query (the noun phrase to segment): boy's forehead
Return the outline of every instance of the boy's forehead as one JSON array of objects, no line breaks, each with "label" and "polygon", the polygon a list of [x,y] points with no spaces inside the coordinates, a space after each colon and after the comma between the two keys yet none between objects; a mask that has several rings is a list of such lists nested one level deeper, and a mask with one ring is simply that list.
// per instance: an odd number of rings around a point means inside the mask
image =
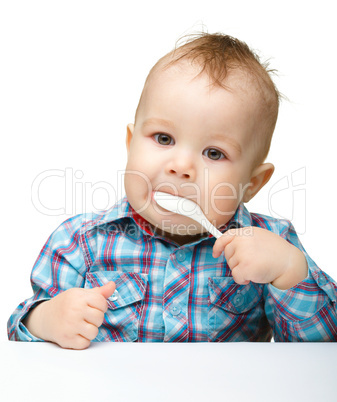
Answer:
[{"label": "boy's forehead", "polygon": [[168,120],[171,125],[189,123],[193,128],[193,125],[203,126],[206,131],[217,135],[219,140],[229,132],[241,132],[240,141],[246,143],[250,139],[249,133],[256,129],[256,100],[252,95],[252,91],[247,91],[244,86],[244,93],[239,87],[244,85],[237,74],[228,78],[227,89],[213,85],[208,75],[200,69],[186,63],[178,64],[156,71],[147,83],[147,87],[142,96],[140,110],[138,114],[137,123],[142,127]]},{"label": "boy's forehead", "polygon": [[213,83],[211,78],[204,72],[200,66],[196,64],[192,64],[190,60],[183,60],[169,65],[158,65],[155,70],[151,72],[146,82],[139,105],[139,109],[152,105],[160,99],[165,99],[165,96],[175,94],[179,95],[180,91],[184,92],[192,89],[194,84],[200,89],[199,96],[205,96],[209,100],[213,93],[217,93],[217,100],[222,94],[224,98],[229,96],[237,99],[243,107],[250,109],[251,113],[255,113],[259,103],[259,95],[253,80],[247,73],[238,69],[228,74],[225,81],[222,86],[217,85]]},{"label": "boy's forehead", "polygon": [[150,73],[146,83],[149,84],[154,84],[172,82],[176,81],[178,79],[182,80],[183,79],[188,82],[196,77],[201,73],[201,69],[194,66],[187,60],[182,60],[172,64],[158,64]]},{"label": "boy's forehead", "polygon": [[179,81],[179,85],[188,85],[194,81],[202,78],[204,85],[207,90],[207,93],[211,93],[212,89],[223,89],[227,91],[235,92],[237,94],[242,94],[246,97],[258,96],[256,81],[248,72],[238,68],[229,72],[226,77],[226,78],[221,84],[221,86],[213,82],[212,78],[204,71],[200,65],[187,59],[183,59],[173,63],[165,64],[158,64],[149,75],[144,88],[144,92],[154,90],[158,88],[158,86],[169,89],[172,84]]}]

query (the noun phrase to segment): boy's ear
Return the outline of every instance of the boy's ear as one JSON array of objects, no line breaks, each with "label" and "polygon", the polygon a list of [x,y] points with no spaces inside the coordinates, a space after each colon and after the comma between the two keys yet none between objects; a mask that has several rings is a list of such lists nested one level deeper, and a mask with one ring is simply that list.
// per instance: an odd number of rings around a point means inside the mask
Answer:
[{"label": "boy's ear", "polygon": [[250,180],[250,183],[243,197],[243,202],[247,202],[251,200],[258,192],[270,179],[274,171],[274,166],[270,163],[265,163],[260,165],[253,171],[252,176]]},{"label": "boy's ear", "polygon": [[130,145],[133,136],[134,128],[134,124],[129,124],[128,123],[127,128],[126,143],[127,153],[129,153]]}]

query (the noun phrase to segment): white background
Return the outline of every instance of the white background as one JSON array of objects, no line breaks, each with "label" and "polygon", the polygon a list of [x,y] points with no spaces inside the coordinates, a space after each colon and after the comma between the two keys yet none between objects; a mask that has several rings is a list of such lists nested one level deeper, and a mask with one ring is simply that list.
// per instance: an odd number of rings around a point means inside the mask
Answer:
[{"label": "white background", "polygon": [[[218,31],[238,37],[259,52],[263,60],[270,59],[271,66],[280,72],[275,80],[280,90],[289,99],[282,102],[279,119],[268,161],[274,163],[276,170],[270,182],[247,207],[252,211],[292,219],[306,249],[319,266],[336,279],[337,269],[334,257],[336,216],[334,205],[336,198],[335,172],[337,67],[335,10],[333,1],[261,1],[196,0],[160,2],[152,0],[119,2],[111,1],[0,1],[0,48],[1,224],[0,340],[6,340],[6,321],[17,305],[32,294],[29,277],[33,264],[50,233],[65,219],[84,210],[104,209],[121,196],[118,172],[123,170],[126,161],[125,142],[126,124],[132,121],[146,75],[157,59],[172,49],[182,35],[205,29],[212,33]],[[39,188],[40,202],[49,209],[68,208],[55,216],[40,212],[32,202],[32,187],[48,170],[50,177],[42,181]],[[56,173],[67,177],[60,177],[51,175]]]}]

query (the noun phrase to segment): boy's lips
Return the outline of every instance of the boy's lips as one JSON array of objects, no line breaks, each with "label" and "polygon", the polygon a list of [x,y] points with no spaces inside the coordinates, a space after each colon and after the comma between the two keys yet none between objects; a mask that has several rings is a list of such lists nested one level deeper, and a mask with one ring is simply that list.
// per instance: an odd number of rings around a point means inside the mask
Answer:
[{"label": "boy's lips", "polygon": [[157,192],[164,193],[175,196],[179,196],[182,197],[181,195],[177,194],[176,194],[173,192],[158,190],[153,190],[151,194],[151,198],[154,200],[155,200],[154,198],[154,194]]},{"label": "boy's lips", "polygon": [[189,199],[194,202],[200,204],[197,202],[197,198],[199,198],[195,195],[187,194],[182,194],[177,191],[173,191],[172,189],[163,189],[161,188],[157,190],[152,190],[151,195],[152,200],[154,197],[154,193],[158,192],[163,193],[165,193],[174,196]]},{"label": "boy's lips", "polygon": [[211,233],[214,237],[219,238],[222,234],[208,219],[203,212],[199,206],[195,202],[190,200],[187,198],[173,196],[166,193],[158,192],[154,194],[155,201],[163,208],[173,213],[184,217],[189,218],[201,225],[205,229]]},{"label": "boy's lips", "polygon": [[[155,208],[159,208],[160,210],[168,212],[168,211],[158,204],[157,201],[156,201],[154,196],[157,191],[152,191],[151,196],[151,201],[154,203],[155,207]],[[169,195],[175,195],[175,194],[164,191],[160,191],[161,193],[165,193]]]},{"label": "boy's lips", "polygon": [[[168,210],[162,207],[161,205],[157,203],[154,196],[156,192],[164,193],[170,195],[168,196],[173,196],[182,198],[187,199],[192,201],[200,208],[201,208],[199,204],[191,197],[189,196],[185,196],[178,194],[174,194],[174,192],[162,191],[152,191],[151,195],[151,199],[155,204],[155,206],[160,208],[162,210],[167,212]],[[175,212],[170,212],[173,213]]]},{"label": "boy's lips", "polygon": [[167,194],[171,196],[179,197],[188,199],[194,202],[199,205],[199,203],[194,199],[197,197],[187,196],[177,193],[168,191],[164,191],[160,190],[160,191],[153,190],[151,194],[151,200],[155,202],[156,202],[155,197],[154,199],[154,194],[157,192],[163,193]]}]

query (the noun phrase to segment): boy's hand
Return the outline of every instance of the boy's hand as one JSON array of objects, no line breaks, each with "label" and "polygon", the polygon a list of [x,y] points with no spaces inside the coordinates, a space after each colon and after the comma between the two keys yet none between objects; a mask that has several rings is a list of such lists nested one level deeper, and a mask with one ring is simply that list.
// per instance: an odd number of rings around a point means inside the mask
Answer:
[{"label": "boy's hand", "polygon": [[107,310],[108,306],[106,299],[112,295],[116,287],[114,282],[110,282],[103,286],[91,289],[75,288],[69,289],[63,292],[51,299],[38,305],[28,316],[26,325],[29,331],[33,334],[47,341],[55,342],[63,348],[78,349],[84,349],[90,346],[90,342],[98,335],[98,329],[103,322],[104,314]]},{"label": "boy's hand", "polygon": [[304,254],[296,247],[276,234],[265,229],[254,227],[241,229],[233,229],[228,231],[222,236],[216,240],[213,249],[213,257],[218,258],[223,251],[229,267],[231,269],[234,281],[239,284],[247,284],[251,281],[257,283],[271,283],[276,287],[280,289],[289,289],[307,277],[307,264]]}]

